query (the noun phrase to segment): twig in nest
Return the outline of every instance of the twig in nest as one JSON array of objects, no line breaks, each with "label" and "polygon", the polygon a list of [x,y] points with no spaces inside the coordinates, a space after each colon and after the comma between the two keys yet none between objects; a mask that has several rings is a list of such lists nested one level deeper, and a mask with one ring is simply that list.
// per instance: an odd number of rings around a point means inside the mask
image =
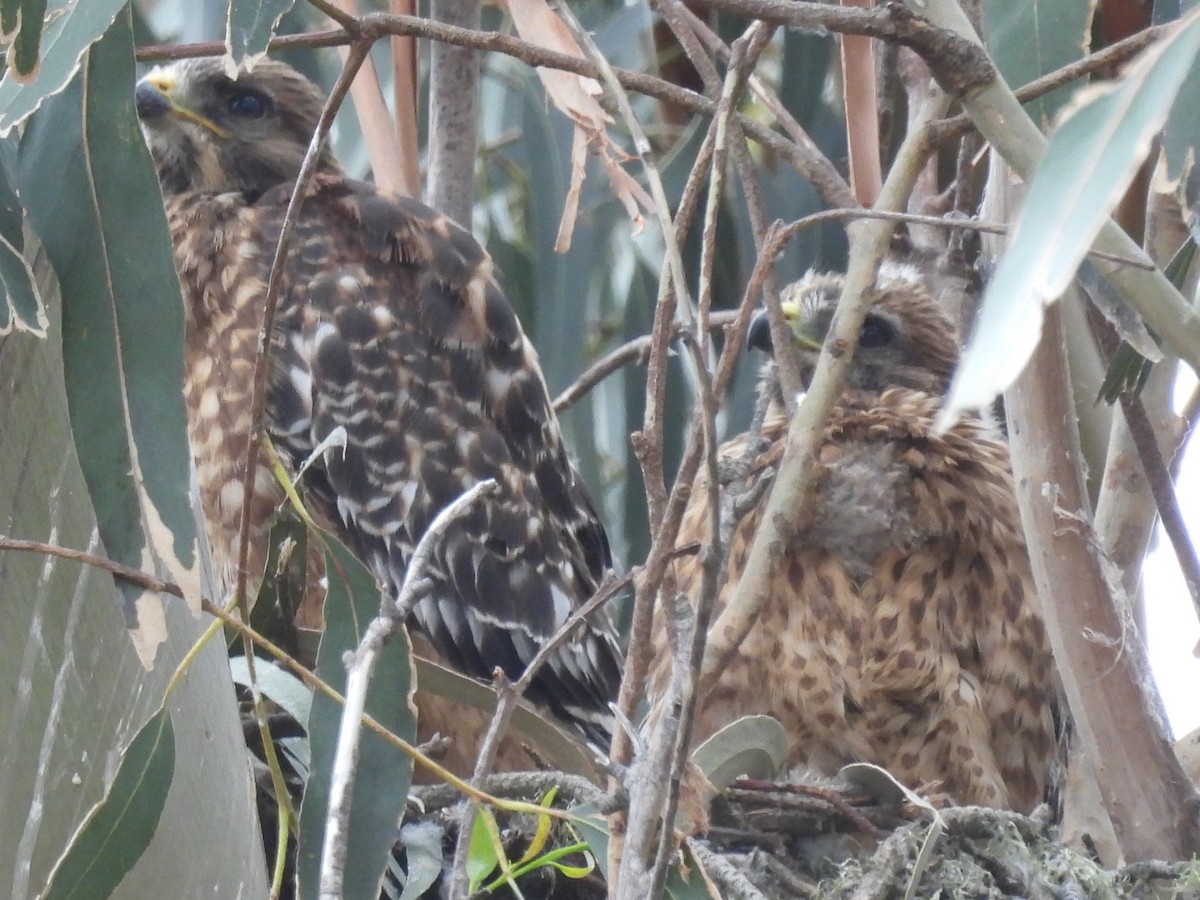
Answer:
[{"label": "twig in nest", "polygon": [[830,809],[837,812],[849,821],[861,832],[876,838],[883,838],[884,832],[866,818],[859,810],[855,809],[839,791],[815,785],[779,783],[742,779],[733,782],[726,792],[727,799],[734,801],[758,805],[772,804],[783,808],[790,807],[817,810]]}]

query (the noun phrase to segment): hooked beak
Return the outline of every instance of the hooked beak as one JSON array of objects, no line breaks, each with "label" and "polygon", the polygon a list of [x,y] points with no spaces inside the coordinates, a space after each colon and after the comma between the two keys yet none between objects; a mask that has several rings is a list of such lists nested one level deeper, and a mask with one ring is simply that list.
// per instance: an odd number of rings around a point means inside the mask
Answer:
[{"label": "hooked beak", "polygon": [[[793,337],[793,345],[798,348],[819,352],[822,346],[823,335],[814,335],[807,331],[801,321],[799,304],[794,302],[783,302],[781,307],[784,317],[791,329]],[[757,312],[751,320],[747,333],[747,348],[758,349],[768,354],[773,354],[774,350],[771,334],[769,316],[766,308]]]},{"label": "hooked beak", "polygon": [[179,104],[175,95],[177,84],[174,74],[168,70],[157,67],[137,82],[135,89],[135,105],[140,120],[147,124],[168,115],[199,125],[221,138],[230,138],[230,133],[209,119]]}]

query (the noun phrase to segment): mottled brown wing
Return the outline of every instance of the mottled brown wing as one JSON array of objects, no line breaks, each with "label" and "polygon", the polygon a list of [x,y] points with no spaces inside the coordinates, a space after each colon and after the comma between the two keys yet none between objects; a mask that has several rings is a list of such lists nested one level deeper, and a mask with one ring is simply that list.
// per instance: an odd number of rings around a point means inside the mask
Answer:
[{"label": "mottled brown wing", "polygon": [[[743,714],[764,713],[779,719],[789,737],[789,765],[831,775],[849,761],[882,764],[912,787],[939,791],[959,802],[1029,810],[1043,800],[1057,765],[1053,714],[1059,696],[1019,524],[1005,445],[977,418],[964,421],[942,437],[931,432],[939,401],[919,391],[892,388],[881,395],[850,396],[836,409],[819,453],[811,507],[773,561],[772,586],[759,618],[724,671],[698,704],[697,741]],[[736,590],[765,505],[765,495],[737,526],[729,550],[729,574],[717,598],[718,614]],[[770,447],[751,468],[750,480],[774,478],[787,423],[778,411],[762,429]],[[701,479],[683,521],[680,542],[709,540]],[[651,693],[662,697],[669,673],[670,655],[660,619]],[[701,574],[697,559],[685,557],[675,564],[680,590],[697,597]],[[747,442],[741,437],[721,449],[725,458],[739,458]]]},{"label": "mottled brown wing", "polygon": [[1007,448],[988,426],[970,417],[941,436],[932,432],[939,401],[915,391],[885,391],[874,409],[845,414],[833,439],[841,447],[895,447],[895,496],[884,504],[895,509],[894,530],[910,537],[881,553],[861,591],[871,613],[865,636],[862,678],[864,717],[883,764],[911,784],[936,784],[958,801],[1028,811],[1045,799],[1056,764],[1054,712],[1060,701],[1015,501]]},{"label": "mottled brown wing", "polygon": [[[381,580],[398,590],[416,542],[439,511],[480,480],[495,478],[501,494],[476,504],[437,544],[429,574],[432,584],[414,608],[415,621],[453,666],[487,680],[497,665],[516,678],[543,643],[594,590],[611,559],[604,531],[566,455],[534,352],[493,277],[491,260],[467,232],[413,200],[381,196],[368,186],[337,178],[321,178],[305,202],[287,264],[277,322],[268,408],[268,431],[298,469],[318,446],[343,428],[344,445],[325,448],[303,478],[309,501]],[[599,741],[606,741],[620,670],[618,650],[608,627],[597,621],[557,652],[531,686],[530,696]],[[267,267],[286,205],[287,191],[281,188],[266,193],[254,206],[256,248],[243,254]]]},{"label": "mottled brown wing", "polygon": [[[698,702],[694,738],[697,743],[738,717],[755,714],[769,715],[781,722],[789,739],[788,766],[831,776],[848,761],[874,758],[854,716],[859,644],[864,615],[857,589],[835,556],[819,547],[789,547],[773,568],[772,587],[755,626]],[[729,548],[728,575],[715,600],[714,621],[737,591],[752,543],[761,523],[766,493],[735,527]],[[761,480],[774,479],[788,420],[778,413],[765,422],[761,435],[770,445],[752,464],[745,482],[734,489],[753,491]],[[710,542],[711,535],[706,507],[706,478],[700,474],[681,523],[678,545]],[[657,610],[653,635],[654,655],[649,686],[652,703],[664,696],[671,673],[671,655],[661,610]],[[687,555],[672,563],[679,590],[693,600],[700,594],[702,574],[699,555]],[[719,455],[726,464],[742,460],[748,444],[744,435],[723,445]]]}]

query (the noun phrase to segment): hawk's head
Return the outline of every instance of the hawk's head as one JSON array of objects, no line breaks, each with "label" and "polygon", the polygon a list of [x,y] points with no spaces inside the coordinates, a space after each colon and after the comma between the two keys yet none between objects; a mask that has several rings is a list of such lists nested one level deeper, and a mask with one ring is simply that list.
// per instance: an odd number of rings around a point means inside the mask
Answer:
[{"label": "hawk's head", "polygon": [[[285,64],[265,59],[235,80],[227,75],[219,58],[185,60],[151,70],[136,86],[136,108],[165,193],[169,196],[191,191],[259,194],[280,183],[296,179],[324,102],[313,83]],[[337,169],[337,165],[326,149],[318,169]]]},{"label": "hawk's head", "polygon": [[[875,298],[862,326],[854,359],[847,378],[849,388],[878,393],[889,387],[903,387],[939,395],[944,393],[959,355],[956,329],[925,286],[919,274],[910,267],[886,263],[880,271]],[[783,311],[794,335],[793,347],[800,354],[801,376],[807,385],[811,379],[820,349],[832,323],[844,279],[840,273],[811,273],[784,289],[781,295]],[[763,310],[752,320],[748,336],[749,345],[772,353],[768,318]]]}]

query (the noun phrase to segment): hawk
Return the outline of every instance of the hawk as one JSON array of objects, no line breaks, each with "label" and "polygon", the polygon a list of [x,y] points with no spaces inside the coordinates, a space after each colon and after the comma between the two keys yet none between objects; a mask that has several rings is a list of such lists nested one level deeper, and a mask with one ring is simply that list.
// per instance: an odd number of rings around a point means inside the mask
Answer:
[{"label": "hawk", "polygon": [[[477,503],[438,540],[411,623],[454,669],[488,680],[497,666],[517,678],[540,647],[595,590],[611,559],[605,531],[567,454],[534,350],[496,280],[492,260],[467,231],[414,199],[388,195],[346,176],[326,148],[307,189],[286,260],[273,330],[264,422],[270,440],[299,479],[308,508],[393,592],[399,589],[416,544],[438,512],[480,481],[494,478],[500,492]],[[324,102],[314,84],[283,63],[266,59],[234,80],[217,59],[195,59],[155,68],[136,87],[136,106],[161,183],[185,306],[185,393],[189,432],[213,552],[227,588],[235,575],[256,348],[271,264],[294,183]],[[557,651],[531,684],[530,698],[598,743],[606,743],[622,664],[609,626],[594,618]],[[283,494],[260,452],[251,495],[250,574],[262,573],[268,528]]]},{"label": "hawk", "polygon": [[[772,586],[761,615],[727,667],[698,702],[695,739],[702,739],[742,714],[763,713],[779,719],[789,736],[789,765],[830,776],[848,762],[881,764],[910,787],[936,790],[956,802],[1028,811],[1045,798],[1058,758],[1055,722],[1057,683],[1020,524],[1005,439],[988,421],[969,416],[940,436],[932,427],[959,353],[955,329],[913,268],[889,263],[881,270],[845,386],[819,448],[814,490],[795,531],[775,556]],[[810,274],[785,290],[785,309],[807,383],[844,283],[840,275]],[[774,479],[789,424],[776,384],[760,435],[742,435],[721,447],[721,459],[748,474],[725,489],[750,491]],[[728,578],[717,598],[717,615],[735,592],[765,506],[765,490],[731,532]],[[710,541],[703,485],[697,484],[683,521],[679,542]],[[695,555],[674,562],[680,590],[693,597],[700,591],[701,567]],[[655,693],[664,691],[671,664],[664,629],[658,628],[653,683]],[[751,326],[750,343],[770,350],[766,316],[760,313]]]}]

